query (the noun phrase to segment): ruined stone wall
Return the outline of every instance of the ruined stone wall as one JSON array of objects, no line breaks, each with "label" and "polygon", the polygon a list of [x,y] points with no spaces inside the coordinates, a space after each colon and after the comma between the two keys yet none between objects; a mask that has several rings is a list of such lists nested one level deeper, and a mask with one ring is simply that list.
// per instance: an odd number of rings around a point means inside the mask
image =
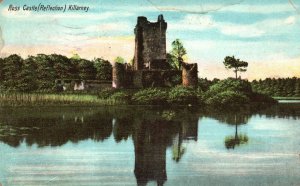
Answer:
[{"label": "ruined stone wall", "polygon": [[133,83],[133,72],[130,68],[129,69],[127,64],[116,63],[113,65],[112,72],[112,87],[115,88],[131,88]]},{"label": "ruined stone wall", "polygon": [[120,63],[116,63],[113,65],[112,72],[112,87],[115,88],[122,88],[124,87],[125,77],[125,73],[126,73],[125,69],[125,65]]},{"label": "ruined stone wall", "polygon": [[154,69],[158,66],[157,64],[166,62],[166,34],[167,24],[164,20],[162,15],[160,15],[157,22],[153,23],[149,22],[146,17],[138,17],[137,24],[135,28],[135,48],[134,65],[134,70],[150,69]]},{"label": "ruined stone wall", "polygon": [[133,71],[133,87],[138,88],[157,87],[172,87],[181,84],[181,79],[182,79],[181,75],[181,71],[175,70],[143,70],[139,71]]},{"label": "ruined stone wall", "polygon": [[186,87],[197,87],[198,81],[198,68],[197,63],[190,64],[182,62],[182,85]]}]

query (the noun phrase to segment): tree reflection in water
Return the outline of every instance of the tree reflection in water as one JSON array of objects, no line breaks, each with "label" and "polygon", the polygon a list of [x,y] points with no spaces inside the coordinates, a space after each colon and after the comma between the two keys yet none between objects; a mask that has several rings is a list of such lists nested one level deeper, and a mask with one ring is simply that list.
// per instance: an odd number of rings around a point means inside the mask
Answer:
[{"label": "tree reflection in water", "polygon": [[228,149],[233,149],[237,146],[244,144],[247,144],[249,139],[247,135],[245,134],[238,134],[238,126],[247,124],[249,120],[252,115],[251,109],[246,107],[247,108],[239,108],[223,110],[213,109],[208,111],[209,116],[218,120],[222,123],[227,124],[231,126],[235,126],[235,134],[231,136],[226,136],[224,140],[225,147]]},{"label": "tree reflection in water", "polygon": [[248,143],[248,136],[245,134],[238,134],[238,126],[240,125],[247,124],[249,119],[251,115],[246,114],[241,112],[242,113],[236,113],[228,114],[229,118],[229,120],[227,120],[226,124],[233,125],[235,126],[235,135],[233,136],[226,136],[225,139],[225,147],[228,149],[233,149],[237,146]]},{"label": "tree reflection in water", "polygon": [[[128,107],[74,108],[50,108],[45,107],[41,108],[17,108],[5,109],[0,110],[0,141],[17,148],[23,141],[29,146],[36,144],[38,147],[53,146],[60,146],[68,142],[76,143],[82,140],[91,139],[95,141],[102,141],[112,136],[117,143],[123,140],[132,139],[134,145],[135,159],[134,173],[138,185],[145,185],[150,181],[156,181],[158,185],[163,185],[167,179],[166,164],[166,152],[167,148],[171,148],[173,153],[173,160],[178,163],[184,157],[185,151],[189,151],[183,145],[185,140],[192,140],[197,141],[198,137],[198,119],[203,116],[216,119],[221,122],[235,127],[235,135],[225,137],[224,144],[227,149],[233,149],[237,146],[247,143],[249,139],[247,135],[238,134],[238,126],[246,124],[253,113],[249,108],[228,111],[208,109],[202,110],[191,110],[187,108],[173,109],[158,108]],[[274,108],[284,117],[284,110],[277,106]],[[263,110],[255,113],[264,114]],[[269,113],[268,108],[265,113]]]}]

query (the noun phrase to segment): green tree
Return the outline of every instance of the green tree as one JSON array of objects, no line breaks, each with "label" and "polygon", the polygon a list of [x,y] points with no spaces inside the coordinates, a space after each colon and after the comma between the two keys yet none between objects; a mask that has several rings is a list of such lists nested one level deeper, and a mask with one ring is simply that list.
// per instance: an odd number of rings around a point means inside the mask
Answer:
[{"label": "green tree", "polygon": [[220,80],[216,78],[215,77],[212,81],[207,79],[208,78],[199,78],[198,81],[198,86],[201,90],[205,92],[213,85],[219,82]]},{"label": "green tree", "polygon": [[56,73],[54,67],[54,63],[51,59],[50,61],[50,56],[43,54],[38,54],[37,56],[33,57],[33,59],[37,65],[37,71],[36,69],[37,75],[38,89],[50,89],[54,87],[56,77]]},{"label": "green tree", "polygon": [[82,80],[94,80],[96,76],[96,68],[94,67],[94,63],[88,60],[82,59],[81,59],[79,63],[79,75]]},{"label": "green tree", "polygon": [[80,60],[82,58],[76,53],[74,53],[72,57],[70,59]]},{"label": "green tree", "polygon": [[17,88],[18,82],[21,77],[20,75],[22,68],[23,64],[23,60],[19,55],[13,54],[15,55],[10,55],[10,56],[4,59],[4,69],[3,67],[4,75],[4,85],[6,89],[11,89],[16,90]]},{"label": "green tree", "polygon": [[38,88],[37,75],[36,71],[37,67],[37,65],[34,60],[34,58],[35,57],[31,56],[24,60],[24,63],[21,71],[19,75],[20,75],[20,78],[18,78],[17,90],[24,92],[28,92],[36,90]]},{"label": "green tree", "polygon": [[295,85],[295,87],[294,96],[299,97],[300,97],[300,79],[298,79]]},{"label": "green tree", "polygon": [[171,54],[172,53],[167,53],[167,62],[171,68],[171,69],[178,70],[179,68],[179,63],[177,61],[176,57]]},{"label": "green tree", "polygon": [[114,62],[119,63],[125,64],[124,63],[126,62],[125,59],[119,56],[115,58],[114,61]]},{"label": "green tree", "polygon": [[99,58],[98,58],[94,60],[94,65],[96,69],[97,73],[96,74],[96,79],[99,80],[112,80],[112,66],[110,62],[106,60]]},{"label": "green tree", "polygon": [[67,79],[72,78],[72,74],[70,70],[72,67],[69,59],[65,56],[54,54],[49,55],[50,59],[54,64],[54,68],[58,79]]},{"label": "green tree", "polygon": [[167,55],[167,61],[171,66],[173,68],[179,70],[177,69],[181,69],[181,66],[180,61],[182,61],[183,57],[187,54],[182,42],[178,39],[177,39],[172,42],[172,50]]},{"label": "green tree", "polygon": [[223,65],[224,63],[226,69],[234,69],[235,76],[236,80],[238,78],[237,73],[240,72],[245,72],[247,70],[248,64],[247,62],[243,61],[239,60],[241,59],[236,59],[233,55],[232,57],[230,56],[226,56],[223,62]]},{"label": "green tree", "polygon": [[69,71],[71,80],[72,79],[80,79],[80,77],[79,72],[80,74],[79,68],[79,64],[81,59],[71,58],[70,59],[70,66]]}]

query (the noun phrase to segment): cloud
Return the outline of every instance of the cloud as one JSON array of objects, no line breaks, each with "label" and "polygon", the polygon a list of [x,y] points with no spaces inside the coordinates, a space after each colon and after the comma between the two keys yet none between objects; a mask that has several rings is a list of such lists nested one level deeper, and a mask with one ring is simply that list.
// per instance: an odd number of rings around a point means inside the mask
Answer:
[{"label": "cloud", "polygon": [[258,28],[258,27],[251,25],[246,25],[228,24],[223,24],[221,23],[216,26],[222,34],[227,35],[237,36],[238,37],[249,38],[262,36],[265,32],[264,30]]},{"label": "cloud", "polygon": [[221,10],[223,12],[234,12],[238,13],[257,14],[268,14],[281,13],[294,12],[295,10],[287,1],[286,3],[278,4],[271,4],[262,5],[258,4],[249,5],[245,4],[241,4],[234,6],[227,7]]},{"label": "cloud", "polygon": [[268,19],[250,24],[238,24],[226,22],[222,22],[214,20],[212,16],[206,15],[202,15],[188,14],[181,20],[177,22],[171,22],[169,28],[171,30],[180,30],[201,31],[213,29],[219,30],[219,32],[225,35],[234,36],[244,38],[250,38],[263,36],[264,34],[281,33],[288,28],[285,26],[291,26],[296,24],[297,20],[296,16],[290,16],[285,18],[277,19]]},{"label": "cloud", "polygon": [[121,31],[125,31],[132,30],[129,23],[125,22],[112,22],[110,23],[104,23],[96,25],[89,26],[83,29],[85,31],[95,31],[100,32],[98,31],[104,32]]},{"label": "cloud", "polygon": [[203,16],[192,14],[188,14],[183,19],[178,22],[173,22],[169,24],[169,29],[172,30],[188,30],[199,31],[212,28],[215,26],[215,22],[212,18],[211,16]]},{"label": "cloud", "polygon": [[296,23],[296,17],[294,16],[289,16],[289,17],[285,19],[284,23],[288,25],[292,25]]}]

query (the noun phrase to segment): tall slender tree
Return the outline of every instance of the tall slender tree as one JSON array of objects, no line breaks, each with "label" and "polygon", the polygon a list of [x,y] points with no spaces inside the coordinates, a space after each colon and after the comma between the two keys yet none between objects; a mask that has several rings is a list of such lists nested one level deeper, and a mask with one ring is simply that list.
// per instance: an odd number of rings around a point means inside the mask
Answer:
[{"label": "tall slender tree", "polygon": [[167,54],[167,62],[175,69],[181,69],[181,66],[180,61],[182,61],[182,60],[187,53],[185,48],[184,47],[182,42],[178,39],[177,39],[172,42],[172,48],[171,52]]},{"label": "tall slender tree", "polygon": [[230,57],[232,56],[226,56],[223,62],[223,65],[224,63],[226,69],[233,69],[233,70],[235,74],[235,77],[237,80],[238,76],[238,72],[244,72],[246,71],[248,66],[248,62],[242,61],[240,59],[236,59],[234,56]]}]

